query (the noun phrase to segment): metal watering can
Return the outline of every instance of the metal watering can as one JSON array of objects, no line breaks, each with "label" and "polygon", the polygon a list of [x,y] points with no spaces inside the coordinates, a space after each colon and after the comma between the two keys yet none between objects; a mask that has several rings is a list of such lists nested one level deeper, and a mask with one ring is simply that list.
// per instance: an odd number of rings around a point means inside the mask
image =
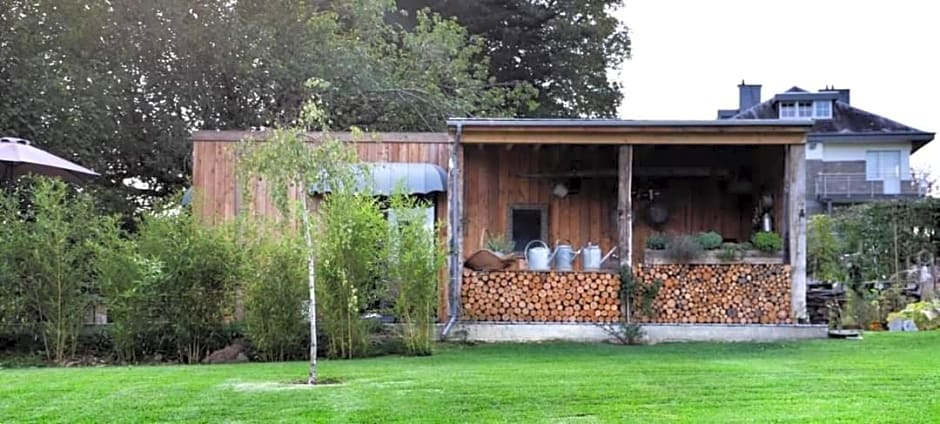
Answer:
[{"label": "metal watering can", "polygon": [[[549,263],[554,255],[551,251],[546,243],[540,240],[531,240],[526,246],[524,250],[524,255],[529,269],[535,271],[549,271]],[[533,247],[534,244],[541,244],[541,248],[537,246]]]},{"label": "metal watering can", "polygon": [[602,257],[602,252],[599,245],[594,245],[589,242],[586,246],[582,248],[583,260],[583,266],[584,270],[589,270],[594,271],[600,269],[602,264],[609,258],[610,258],[617,249],[617,247],[612,248],[607,254]]},{"label": "metal watering can", "polygon": [[575,251],[569,243],[560,243],[560,241],[556,241],[556,246],[554,254],[555,269],[559,271],[570,271],[574,268],[572,266],[575,259],[581,252],[581,250]]}]

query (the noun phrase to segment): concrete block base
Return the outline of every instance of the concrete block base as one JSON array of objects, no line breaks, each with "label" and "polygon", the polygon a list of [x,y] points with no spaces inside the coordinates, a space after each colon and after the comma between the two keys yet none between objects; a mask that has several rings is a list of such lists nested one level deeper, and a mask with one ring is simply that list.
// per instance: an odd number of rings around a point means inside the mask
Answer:
[{"label": "concrete block base", "polygon": [[[827,338],[827,325],[766,325],[744,324],[644,324],[643,329],[646,335],[645,342],[650,343],[675,342],[770,342],[794,340]],[[447,339],[452,340],[487,342],[533,342],[556,341],[603,342],[611,339],[607,332],[598,325],[577,323],[492,323],[460,322],[453,327]]]}]

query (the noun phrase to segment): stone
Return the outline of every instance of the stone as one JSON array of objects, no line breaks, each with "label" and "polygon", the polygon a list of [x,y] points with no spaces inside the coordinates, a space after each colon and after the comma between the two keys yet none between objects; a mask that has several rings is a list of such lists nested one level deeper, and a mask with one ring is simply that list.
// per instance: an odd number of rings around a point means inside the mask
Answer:
[{"label": "stone", "polygon": [[231,345],[213,352],[203,360],[203,363],[210,364],[247,362],[249,359],[246,353],[247,349],[244,342],[240,339],[235,339]]},{"label": "stone", "polygon": [[907,319],[903,321],[903,331],[918,331],[918,328],[915,322],[911,319]]}]

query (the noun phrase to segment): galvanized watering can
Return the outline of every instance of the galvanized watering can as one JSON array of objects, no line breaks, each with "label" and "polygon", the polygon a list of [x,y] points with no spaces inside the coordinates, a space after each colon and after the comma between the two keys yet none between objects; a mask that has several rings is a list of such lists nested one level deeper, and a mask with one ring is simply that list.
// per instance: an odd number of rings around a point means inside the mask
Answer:
[{"label": "galvanized watering can", "polygon": [[[549,271],[549,263],[554,255],[551,251],[546,243],[540,240],[531,240],[526,246],[524,250],[525,259],[529,269],[535,271]],[[537,246],[533,247],[534,244],[540,244],[541,246]]]},{"label": "galvanized watering can", "polygon": [[583,261],[583,266],[584,270],[599,270],[604,262],[613,255],[617,248],[615,247],[610,250],[607,254],[602,257],[602,252],[599,246],[589,243],[582,249]]},{"label": "galvanized watering can", "polygon": [[567,243],[556,242],[556,246],[554,254],[555,269],[559,271],[571,271],[574,260],[580,254],[581,250],[576,251]]}]

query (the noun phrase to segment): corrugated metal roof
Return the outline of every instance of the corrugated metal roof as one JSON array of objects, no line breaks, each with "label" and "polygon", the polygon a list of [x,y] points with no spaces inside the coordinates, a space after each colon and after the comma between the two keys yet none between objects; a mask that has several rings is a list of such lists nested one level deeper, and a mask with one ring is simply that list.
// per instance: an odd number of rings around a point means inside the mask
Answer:
[{"label": "corrugated metal roof", "polygon": [[[371,174],[371,181],[366,181],[362,178],[358,178],[360,191],[370,189],[374,195],[387,196],[393,194],[400,183],[408,194],[427,194],[435,192],[445,192],[447,185],[447,172],[436,164],[426,163],[381,162],[365,164]],[[326,193],[331,191],[330,187],[324,188],[313,187],[309,190],[314,193]]]}]

